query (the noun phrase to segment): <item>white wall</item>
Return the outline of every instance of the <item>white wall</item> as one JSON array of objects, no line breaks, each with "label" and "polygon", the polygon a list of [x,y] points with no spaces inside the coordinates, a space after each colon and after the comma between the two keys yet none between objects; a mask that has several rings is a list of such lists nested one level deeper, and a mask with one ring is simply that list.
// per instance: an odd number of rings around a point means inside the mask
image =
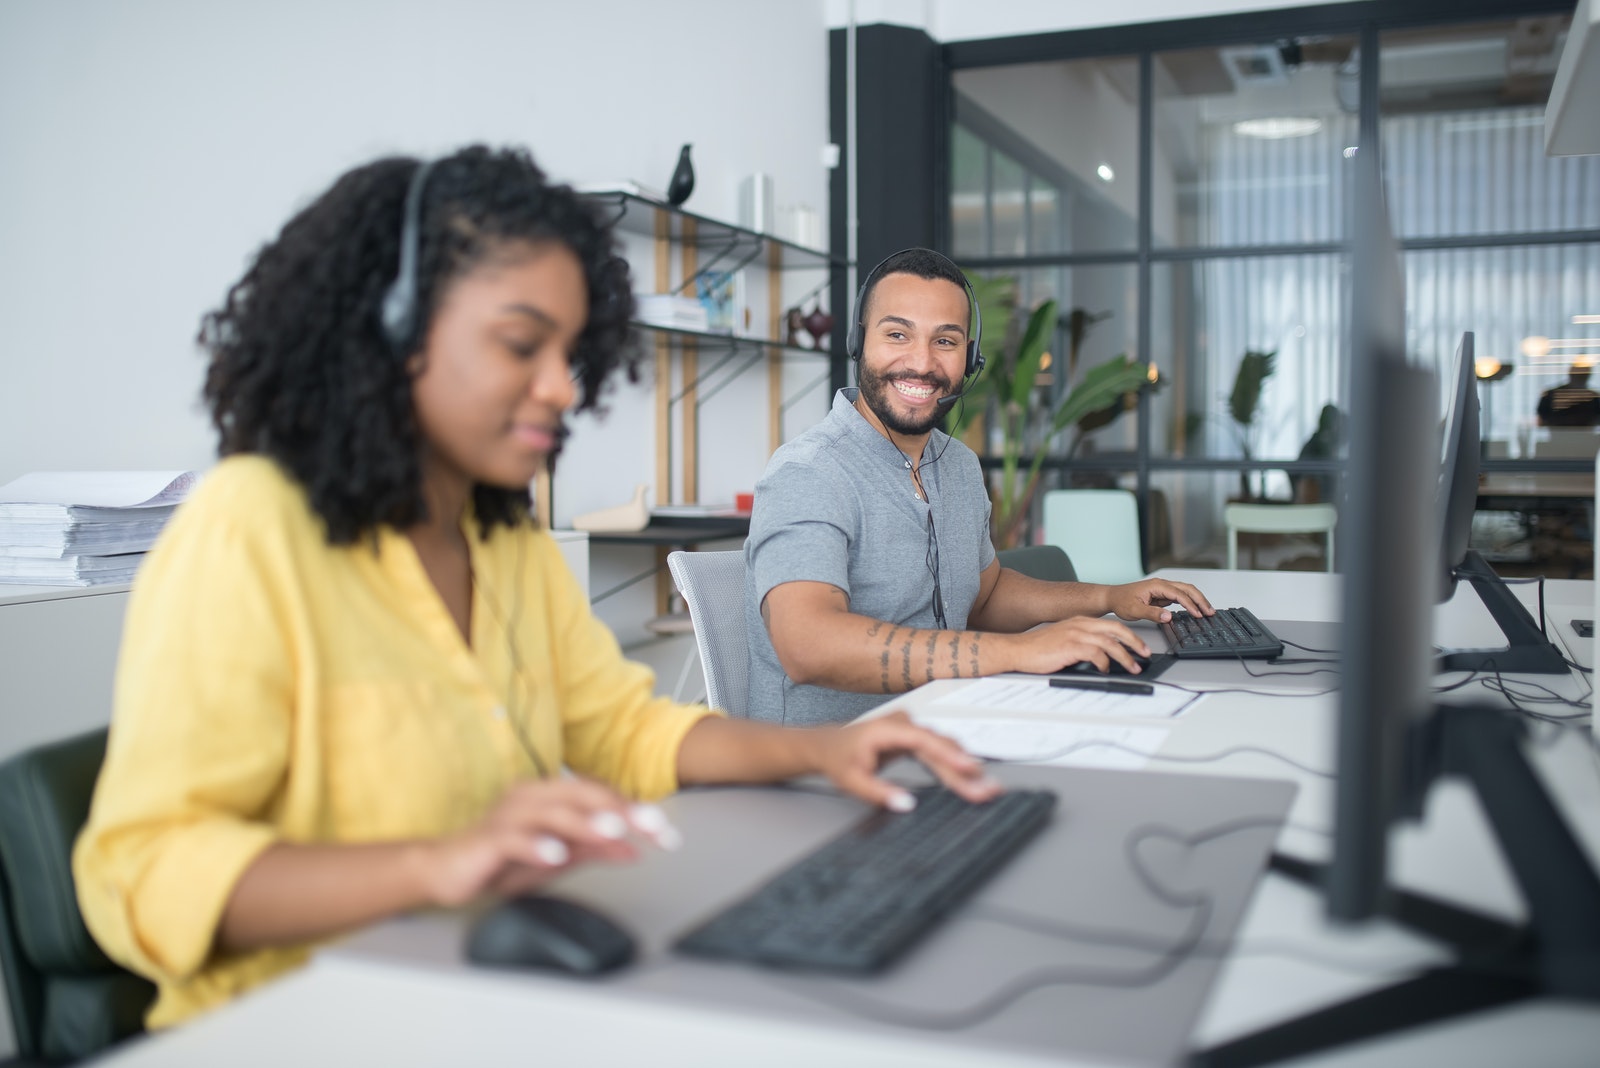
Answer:
[{"label": "white wall", "polygon": [[[197,402],[203,364],[192,342],[201,314],[219,301],[250,255],[288,216],[346,168],[384,152],[437,152],[474,140],[527,143],[551,173],[576,182],[629,177],[664,187],[681,142],[693,142],[699,183],[688,206],[706,215],[736,217],[738,179],[756,170],[774,175],[777,200],[826,209],[826,40],[820,0],[754,7],[739,0],[594,0],[585,4],[504,0],[279,0],[260,4],[180,0],[10,0],[0,5],[0,424],[0,481],[44,468],[205,467],[215,442]],[[616,397],[610,435],[584,424],[571,444],[556,497],[564,513],[613,502],[653,470],[648,381]],[[764,458],[765,424],[751,428],[762,449],[712,451],[702,476],[708,493],[750,488]],[[748,407],[764,411],[765,376],[755,371],[708,405],[705,419]],[[645,286],[652,282],[650,258],[634,261]]]}]

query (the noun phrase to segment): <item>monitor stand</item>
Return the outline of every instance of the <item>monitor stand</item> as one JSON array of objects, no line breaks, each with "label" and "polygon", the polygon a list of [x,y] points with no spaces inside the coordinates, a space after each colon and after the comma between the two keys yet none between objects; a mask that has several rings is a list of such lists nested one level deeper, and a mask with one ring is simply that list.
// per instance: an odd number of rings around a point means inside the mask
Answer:
[{"label": "monitor stand", "polygon": [[1469,550],[1455,573],[1457,577],[1468,579],[1508,640],[1504,649],[1463,650],[1447,653],[1440,660],[1438,670],[1443,672],[1567,674],[1570,666],[1561,652],[1545,635],[1529,611],[1476,550]]},{"label": "monitor stand", "polygon": [[[1206,1068],[1244,1068],[1338,1046],[1535,997],[1559,997],[1600,1003],[1600,879],[1521,750],[1523,724],[1503,709],[1448,706],[1413,728],[1412,750],[1424,758],[1423,778],[1428,782],[1442,774],[1463,775],[1472,784],[1526,902],[1529,920],[1514,924],[1419,894],[1392,891],[1387,915],[1416,932],[1442,941],[1456,950],[1454,964],[1429,968],[1414,978],[1191,1055],[1189,1064]],[[1315,886],[1321,886],[1325,866],[1275,854],[1271,867]]]}]

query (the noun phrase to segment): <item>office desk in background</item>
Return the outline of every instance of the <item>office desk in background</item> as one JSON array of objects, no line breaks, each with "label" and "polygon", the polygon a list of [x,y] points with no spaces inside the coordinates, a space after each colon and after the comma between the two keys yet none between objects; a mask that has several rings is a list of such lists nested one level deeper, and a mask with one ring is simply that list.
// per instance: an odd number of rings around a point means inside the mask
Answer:
[{"label": "office desk in background", "polygon": [[1560,511],[1587,502],[1592,507],[1595,495],[1595,475],[1591,472],[1543,472],[1523,474],[1500,472],[1492,472],[1480,478],[1477,494],[1477,508],[1481,510],[1522,511]]},{"label": "office desk in background", "polygon": [[[746,1002],[693,1005],[596,983],[484,973],[442,961],[460,937],[460,917],[435,915],[396,919],[323,952],[311,967],[173,1034],[158,1036],[113,1056],[112,1065],[284,1064],[299,1060],[357,1059],[399,1065],[536,1057],[556,1063],[647,1063],[653,1066],[740,1064],[974,1066],[1105,1063],[1091,1058],[1043,1057],[1026,1050],[977,1049],[945,1035],[751,1011]],[[1349,932],[1323,923],[1319,896],[1295,882],[1271,875],[1261,882],[1193,1034],[1196,1045],[1213,1044],[1383,984],[1440,958],[1437,949],[1383,922]],[[1309,1059],[1320,1068],[1444,1064],[1476,1066],[1591,1064],[1600,1043],[1600,1013],[1588,1008],[1538,1001]],[[1448,784],[1434,791],[1425,825],[1395,833],[1394,868],[1398,883],[1508,917],[1522,914],[1515,888],[1497,856],[1476,803],[1463,788]],[[1206,758],[1240,744],[1268,749],[1315,768],[1330,768],[1336,696],[1218,695],[1202,700],[1174,722],[1159,755]],[[1156,786],[1207,776],[1288,779],[1299,787],[1279,849],[1312,859],[1326,855],[1332,793],[1329,781],[1253,751],[1198,764],[1152,762],[1144,772],[1078,772]],[[1215,604],[1250,606],[1262,618],[1336,619],[1339,579],[1328,575],[1206,571],[1164,573],[1198,582]],[[1600,780],[1592,748],[1577,731],[1534,746],[1531,755],[1592,858],[1600,855]],[[777,864],[777,853],[824,837],[808,820],[789,824],[782,805],[761,810],[756,862]],[[1442,642],[1473,645],[1494,626],[1468,586],[1439,613]],[[1551,612],[1592,604],[1592,583],[1566,581],[1546,590]],[[895,703],[938,717],[934,701],[965,683],[935,682]],[[792,813],[851,803],[801,794]],[[715,790],[673,798],[674,805],[715,802]],[[639,892],[648,903],[650,887],[621,882],[604,893]],[[678,813],[693,843],[696,821],[686,808]],[[1074,989],[1076,1000],[1101,996],[1093,987]],[[576,873],[573,882],[627,873]],[[758,972],[732,968],[756,986]],[[1575,694],[1584,688],[1569,679],[1559,684]],[[1513,588],[1527,603],[1532,587]],[[782,792],[756,793],[782,802]]]}]

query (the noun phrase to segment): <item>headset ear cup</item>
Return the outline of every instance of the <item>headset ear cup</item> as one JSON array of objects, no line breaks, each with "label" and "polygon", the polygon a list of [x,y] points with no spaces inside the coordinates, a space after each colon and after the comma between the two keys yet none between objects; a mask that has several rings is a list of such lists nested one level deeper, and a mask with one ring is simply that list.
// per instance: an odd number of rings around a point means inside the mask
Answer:
[{"label": "headset ear cup", "polygon": [[847,332],[846,343],[846,353],[850,359],[858,361],[861,359],[864,339],[864,332],[859,321],[852,321]]},{"label": "headset ear cup", "polygon": [[382,301],[380,312],[381,327],[386,341],[396,351],[403,351],[411,335],[412,308],[414,301],[414,279],[404,275],[395,279],[388,288]]},{"label": "headset ear cup", "polygon": [[972,339],[968,344],[965,376],[969,378],[974,377],[980,373],[985,363],[985,359],[981,352],[978,339]]}]

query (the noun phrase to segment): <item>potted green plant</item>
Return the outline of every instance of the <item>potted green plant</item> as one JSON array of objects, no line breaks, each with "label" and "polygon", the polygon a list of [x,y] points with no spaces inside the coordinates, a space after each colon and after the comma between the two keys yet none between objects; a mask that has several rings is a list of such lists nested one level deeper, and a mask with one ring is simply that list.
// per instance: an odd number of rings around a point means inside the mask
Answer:
[{"label": "potted green plant", "polygon": [[[1258,428],[1259,403],[1266,380],[1275,372],[1276,350],[1266,352],[1247,350],[1237,368],[1234,383],[1227,402],[1228,412],[1233,421],[1242,458],[1247,461],[1253,460],[1255,438]],[[1250,470],[1240,470],[1240,498],[1245,501],[1255,500],[1250,483]]]},{"label": "potted green plant", "polygon": [[[992,397],[1001,439],[1001,468],[992,490],[992,533],[997,548],[1012,548],[1019,540],[1039,482],[1050,443],[1063,432],[1074,429],[1073,450],[1084,433],[1110,421],[1124,407],[1126,398],[1152,383],[1150,367],[1121,354],[1078,373],[1078,349],[1089,328],[1110,313],[1091,314],[1079,308],[1059,319],[1057,301],[1047,300],[1028,313],[1018,307],[1016,279],[1009,277],[969,278],[983,316],[984,332],[981,341],[987,357],[986,369],[966,397],[950,431],[958,436],[987,412]],[[1067,329],[1070,351],[1064,374],[1071,387],[1053,407],[1038,385],[1058,325]],[[1025,449],[1033,453],[1026,470],[1021,464]]]}]

